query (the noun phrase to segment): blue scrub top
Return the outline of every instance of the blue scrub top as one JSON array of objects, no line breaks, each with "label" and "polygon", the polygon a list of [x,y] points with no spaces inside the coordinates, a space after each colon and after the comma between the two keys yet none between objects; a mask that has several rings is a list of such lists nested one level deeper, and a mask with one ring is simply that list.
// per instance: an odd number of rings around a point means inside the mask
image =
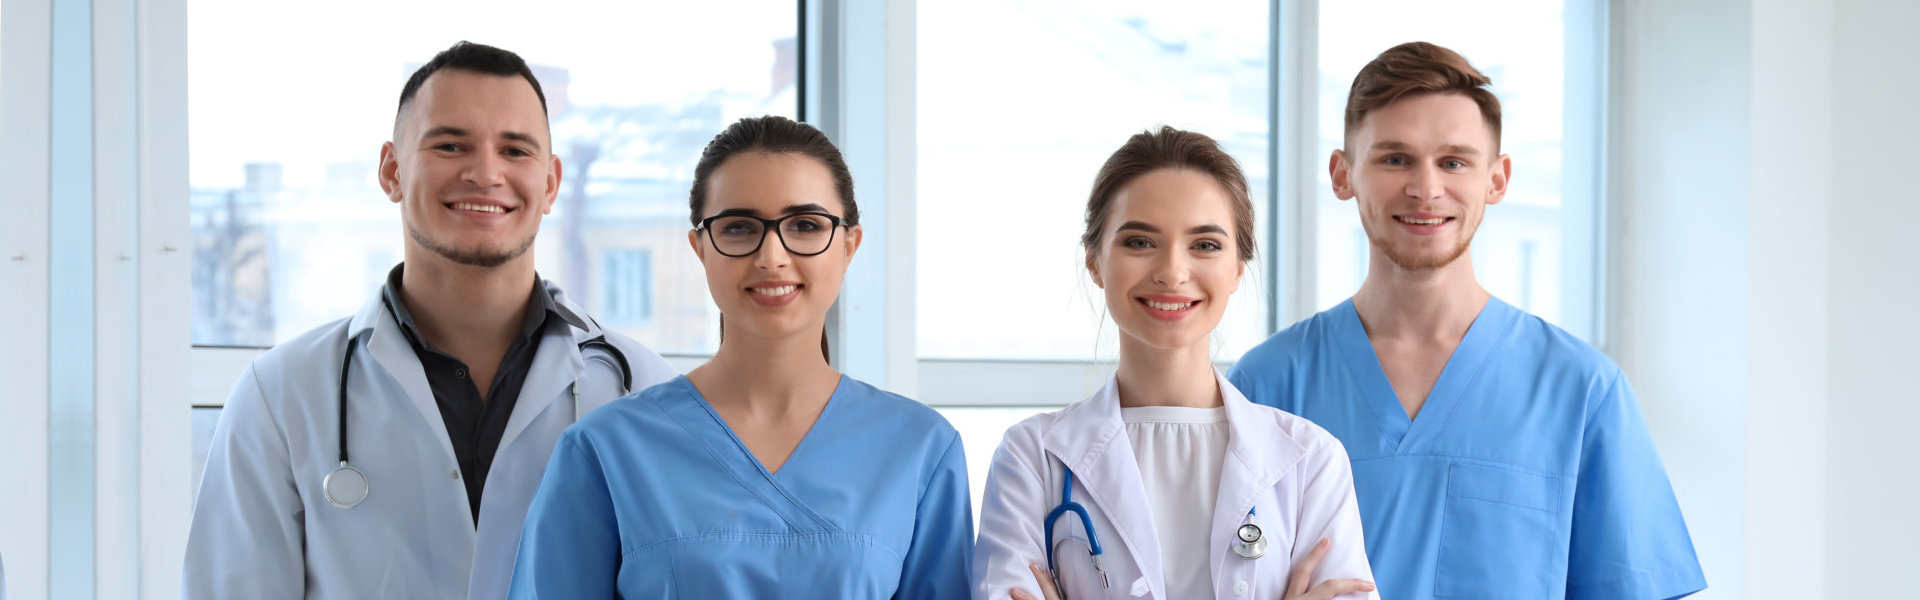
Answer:
[{"label": "blue scrub top", "polygon": [[678,598],[701,599],[801,597],[834,598],[967,598],[973,536],[964,455],[957,433],[938,413],[921,404],[844,376],[819,417],[777,473],[769,473],[683,375],[593,411],[562,435],[526,518],[509,598]]},{"label": "blue scrub top", "polygon": [[1446,364],[1416,419],[1410,419],[1389,384],[1350,300],[1281,331],[1249,352],[1229,373],[1230,380],[1251,400],[1300,415],[1327,429],[1342,441],[1351,459],[1368,554],[1382,598],[1556,599],[1560,598],[1675,599],[1705,588],[1705,581],[1669,482],[1632,389],[1618,367],[1599,351],[1555,326],[1492,297]]}]

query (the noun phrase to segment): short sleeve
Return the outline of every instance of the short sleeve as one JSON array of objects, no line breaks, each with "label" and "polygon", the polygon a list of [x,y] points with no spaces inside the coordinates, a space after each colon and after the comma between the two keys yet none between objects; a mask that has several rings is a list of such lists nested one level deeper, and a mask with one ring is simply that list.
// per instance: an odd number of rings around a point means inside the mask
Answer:
[{"label": "short sleeve", "polygon": [[963,446],[957,433],[952,433],[952,438],[937,462],[922,494],[917,508],[912,543],[904,559],[897,598],[967,599],[973,539],[972,515]]},{"label": "short sleeve", "polygon": [[597,455],[571,432],[561,437],[526,516],[508,597],[517,600],[544,598],[588,599],[616,597],[616,585],[622,557],[617,523],[609,488]]},{"label": "short sleeve", "polygon": [[1617,371],[1585,428],[1574,503],[1567,583],[1567,598],[1660,599],[1681,598],[1706,588],[1706,582],[1672,488],[1630,384]]}]

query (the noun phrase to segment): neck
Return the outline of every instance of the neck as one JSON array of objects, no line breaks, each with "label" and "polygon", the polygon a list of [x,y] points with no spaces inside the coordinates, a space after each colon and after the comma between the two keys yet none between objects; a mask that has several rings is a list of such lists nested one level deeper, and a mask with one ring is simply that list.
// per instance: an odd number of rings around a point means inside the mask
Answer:
[{"label": "neck", "polygon": [[420,329],[420,334],[431,344],[460,356],[473,349],[508,348],[521,326],[536,279],[529,253],[498,267],[477,267],[457,264],[427,252],[409,247],[402,275],[400,295]]},{"label": "neck", "polygon": [[759,414],[778,415],[796,411],[817,413],[817,405],[826,399],[817,392],[821,386],[833,386],[840,376],[820,353],[821,328],[803,328],[802,332],[784,336],[761,336],[748,331],[728,329],[713,359],[690,374],[698,387],[712,389],[712,393],[703,393],[714,406]]},{"label": "neck", "polygon": [[1222,406],[1221,392],[1212,365],[1206,337],[1184,348],[1171,349],[1157,348],[1123,333],[1117,376],[1120,405],[1124,407],[1155,406],[1171,406],[1208,408]]},{"label": "neck", "polygon": [[1395,264],[1376,248],[1372,252],[1367,278],[1352,300],[1368,335],[1374,338],[1457,341],[1462,337],[1490,298],[1490,294],[1478,284],[1473,272],[1470,251],[1447,265],[1432,269],[1408,270]]}]

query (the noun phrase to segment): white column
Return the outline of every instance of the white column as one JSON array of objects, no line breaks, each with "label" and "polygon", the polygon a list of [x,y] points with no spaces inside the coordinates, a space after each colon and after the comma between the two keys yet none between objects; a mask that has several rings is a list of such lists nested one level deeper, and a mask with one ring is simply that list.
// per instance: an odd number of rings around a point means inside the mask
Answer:
[{"label": "white column", "polygon": [[10,599],[31,600],[48,597],[49,441],[48,323],[49,317],[49,136],[51,45],[51,4],[49,0],[0,0],[0,45],[0,132],[0,182],[0,215],[0,269],[0,313],[16,326],[0,327],[0,380],[7,384],[0,396],[0,457],[0,482],[0,513],[6,524],[0,528],[0,554],[6,558]]}]

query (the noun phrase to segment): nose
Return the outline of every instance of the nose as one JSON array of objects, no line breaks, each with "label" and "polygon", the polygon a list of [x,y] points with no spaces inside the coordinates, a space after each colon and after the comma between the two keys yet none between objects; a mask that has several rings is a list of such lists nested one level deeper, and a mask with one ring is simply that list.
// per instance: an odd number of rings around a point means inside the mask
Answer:
[{"label": "nose", "polygon": [[787,251],[778,234],[770,229],[763,233],[762,241],[759,249],[753,256],[755,266],[763,270],[776,270],[787,267],[791,260],[791,256]]},{"label": "nose", "polygon": [[1436,166],[1429,164],[1424,164],[1413,169],[1405,191],[1407,195],[1418,200],[1431,200],[1440,198],[1444,193],[1444,186],[1443,175]]},{"label": "nose", "polygon": [[1178,288],[1184,285],[1189,279],[1191,263],[1190,259],[1185,252],[1179,249],[1169,249],[1160,253],[1159,257],[1155,260],[1152,272],[1152,280],[1159,286],[1171,289]]},{"label": "nose", "polygon": [[491,187],[503,185],[505,181],[503,159],[495,149],[490,146],[481,146],[469,158],[465,169],[462,175],[464,180],[472,184],[483,187]]}]

